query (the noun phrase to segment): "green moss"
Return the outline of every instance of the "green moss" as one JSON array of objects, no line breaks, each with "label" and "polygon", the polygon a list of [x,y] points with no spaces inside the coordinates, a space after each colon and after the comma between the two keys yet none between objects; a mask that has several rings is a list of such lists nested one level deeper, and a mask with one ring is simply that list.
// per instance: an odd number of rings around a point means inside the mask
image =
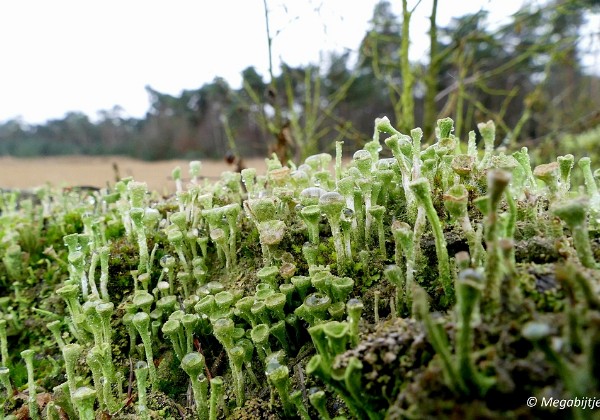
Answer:
[{"label": "green moss", "polygon": [[[284,167],[264,178],[258,173],[251,198],[241,190],[239,176],[229,174],[217,181],[184,186],[176,196],[162,198],[153,192],[137,202],[155,209],[161,220],[145,226],[148,250],[156,249],[147,280],[151,337],[149,341],[157,371],[156,391],[147,393],[150,418],[188,418],[195,415],[186,398],[189,381],[161,328],[170,316],[198,320],[181,333],[186,352],[201,352],[206,363],[203,375],[224,377],[223,418],[292,418],[306,413],[291,396],[315,386],[330,416],[389,417],[535,417],[549,413],[525,406],[527,396],[554,395],[565,399],[574,383],[565,383],[565,370],[580,378],[587,396],[600,394],[594,377],[600,345],[600,311],[592,292],[600,287],[600,273],[592,262],[600,258],[600,233],[589,219],[589,233],[573,240],[572,228],[563,226],[551,210],[558,208],[558,216],[568,219],[569,202],[580,197],[580,181],[573,175],[569,191],[562,173],[557,193],[562,201],[552,206],[531,180],[526,192],[512,190],[517,212],[506,195],[496,194],[497,215],[489,216],[487,169],[500,166],[510,170],[515,162],[490,148],[490,125],[486,125],[487,153],[483,161],[472,152],[462,167],[454,152],[457,139],[447,136],[417,155],[408,140],[386,126],[396,137],[395,158],[378,160],[377,148],[359,153],[360,167],[337,167],[343,198],[333,193],[336,185],[326,171],[327,156],[318,155],[296,169]],[[123,323],[138,311],[133,304],[135,270],[139,267],[139,244],[129,234],[127,216],[131,206],[125,180],[107,194],[105,206],[92,206],[82,192],[48,191],[57,207],[42,219],[36,201],[26,201],[10,215],[0,216],[0,317],[6,320],[12,386],[24,388],[28,378],[18,353],[30,347],[36,351],[34,363],[36,385],[50,391],[65,379],[61,351],[45,325],[57,319],[66,343],[79,343],[83,350],[76,367],[77,387],[94,385],[85,359],[92,343],[91,326],[79,319],[75,331],[57,289],[72,283],[83,290],[86,279],[75,277],[68,261],[83,261],[84,274],[100,278],[101,266],[89,273],[90,261],[96,246],[109,246],[108,296],[116,308],[110,319],[111,339],[108,356],[126,386],[131,365],[147,358],[137,331],[130,349],[130,329]],[[493,271],[501,290],[497,305],[470,306],[471,293],[461,294],[462,303],[473,312],[459,329],[455,309],[444,297],[458,279],[458,268],[480,275],[494,243],[499,246]],[[286,226],[278,244],[262,248],[255,216],[244,211],[230,220],[214,218],[219,211],[201,211],[226,206],[245,208],[264,206],[269,220],[281,220]],[[393,263],[404,277],[410,266],[413,284],[421,286],[418,304],[428,301],[429,331],[412,314],[412,290],[400,293],[383,272]],[[327,192],[336,197],[336,207],[318,221],[318,234],[306,253],[307,231],[297,203],[314,204]],[[327,366],[308,365],[316,351],[307,328],[330,325],[327,331],[335,349]],[[446,211],[444,192],[461,192],[474,233],[470,238]],[[493,378],[493,385],[479,393],[476,379],[459,384],[448,381],[449,364],[472,345],[472,354],[461,356],[462,374],[472,370],[483,378]],[[430,178],[412,186],[427,186],[428,218],[418,214],[409,184],[415,163]],[[560,344],[554,353],[529,340],[531,334],[521,328],[532,320],[549,326],[547,341]],[[272,267],[294,267],[292,276],[279,272],[268,291],[257,275],[265,266],[265,256]],[[235,254],[227,268],[209,232],[217,227],[222,230],[227,249]],[[187,229],[181,253],[191,264],[180,263],[178,250],[168,241],[169,231]],[[198,302],[212,294],[227,303],[205,317]],[[396,251],[392,228],[402,226],[415,243]],[[328,300],[315,316],[298,309],[308,297]],[[156,302],[172,290],[177,304],[172,314],[159,311]],[[231,329],[226,348],[215,337],[214,326],[225,322]],[[113,418],[137,418],[135,398]],[[267,361],[273,353],[277,359],[277,381],[267,379]],[[350,248],[333,237],[339,212],[342,236],[349,232]],[[23,402],[14,397],[4,405],[13,415]],[[363,198],[355,200],[354,191],[371,194],[370,214]],[[159,262],[166,255],[175,256],[167,273]],[[448,269],[441,284],[439,268],[446,252]],[[513,177],[520,186],[528,168],[521,166]],[[63,237],[70,234],[71,252],[84,259],[70,258]],[[234,409],[241,390],[247,400],[241,408]],[[356,303],[360,310],[349,318],[348,308]],[[582,254],[582,237],[589,242],[589,252]],[[443,338],[432,346],[431,330]],[[517,157],[526,165],[530,161],[523,150]],[[364,237],[369,215],[372,237]],[[352,325],[350,336],[342,334],[346,322]],[[236,364],[230,364],[228,353],[233,348]],[[475,249],[483,255],[467,256],[465,252]],[[177,224],[167,228],[174,212]],[[435,236],[430,223],[439,223]],[[309,417],[318,413],[308,405]],[[319,366],[331,376],[320,375]],[[185,294],[181,278],[187,278]],[[76,299],[84,305],[81,292]]]}]

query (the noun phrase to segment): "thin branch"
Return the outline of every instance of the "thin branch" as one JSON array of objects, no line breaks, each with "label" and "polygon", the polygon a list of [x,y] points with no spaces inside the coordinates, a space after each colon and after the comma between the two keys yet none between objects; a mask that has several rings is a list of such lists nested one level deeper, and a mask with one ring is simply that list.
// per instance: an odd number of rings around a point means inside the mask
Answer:
[{"label": "thin branch", "polygon": [[265,19],[266,32],[267,36],[268,50],[269,72],[271,80],[272,84],[274,80],[273,68],[272,53],[272,43],[273,39],[271,36],[270,29],[269,12],[268,7],[267,0],[263,0],[264,11]]}]

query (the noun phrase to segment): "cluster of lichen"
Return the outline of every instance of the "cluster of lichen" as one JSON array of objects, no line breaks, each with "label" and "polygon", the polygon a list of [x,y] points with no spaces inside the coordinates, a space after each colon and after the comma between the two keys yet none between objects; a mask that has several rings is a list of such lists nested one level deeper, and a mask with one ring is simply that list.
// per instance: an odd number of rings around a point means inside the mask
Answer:
[{"label": "cluster of lichen", "polygon": [[[309,157],[299,166],[268,159],[265,175],[253,169],[225,173],[214,183],[201,179],[201,163],[191,161],[187,183],[178,167],[172,173],[177,192],[167,199],[147,190],[146,184],[125,178],[109,189],[97,191],[58,191],[44,186],[28,199],[19,192],[0,193],[0,288],[0,329],[2,414],[38,418],[94,418],[103,413],[114,418],[325,418],[538,415],[548,408],[526,406],[528,397],[597,398],[600,351],[600,273],[596,261],[599,249],[594,240],[600,224],[600,194],[588,157],[577,162],[585,183],[581,188],[571,185],[572,154],[532,169],[527,148],[510,154],[494,150],[494,123],[479,124],[484,150],[477,150],[475,132],[464,146],[452,133],[452,120],[439,120],[436,143],[424,148],[420,128],[402,135],[385,118],[376,120],[374,137],[343,166],[341,142],[336,145],[336,159],[325,153]],[[573,409],[576,417],[587,413]]]}]

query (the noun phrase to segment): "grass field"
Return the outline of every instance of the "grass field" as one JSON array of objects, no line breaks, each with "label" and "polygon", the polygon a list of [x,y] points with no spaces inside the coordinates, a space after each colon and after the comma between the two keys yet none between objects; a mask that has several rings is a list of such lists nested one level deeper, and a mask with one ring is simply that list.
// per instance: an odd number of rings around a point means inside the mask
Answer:
[{"label": "grass field", "polygon": [[[177,166],[181,166],[183,177],[187,176],[188,161],[176,160],[153,162],[148,162],[117,156],[94,157],[80,156],[69,156],[28,159],[21,159],[9,157],[0,157],[0,188],[30,188],[49,183],[54,186],[86,186],[103,187],[114,184],[117,175],[115,170],[116,166],[120,177],[132,176],[135,180],[147,182],[149,189],[161,192],[173,192],[175,187],[171,177],[171,171]],[[223,161],[202,161],[201,175],[211,179],[216,178],[224,171],[233,170],[233,166],[229,166]],[[255,167],[262,173],[265,169],[264,159],[258,158],[245,161],[247,167]]]}]

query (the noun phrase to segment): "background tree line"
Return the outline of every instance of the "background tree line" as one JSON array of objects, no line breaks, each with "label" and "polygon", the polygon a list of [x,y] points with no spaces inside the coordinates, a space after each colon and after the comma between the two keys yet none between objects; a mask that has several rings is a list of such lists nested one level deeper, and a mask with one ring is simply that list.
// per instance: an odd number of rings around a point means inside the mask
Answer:
[{"label": "background tree line", "polygon": [[[242,71],[243,87],[234,90],[222,77],[174,97],[147,87],[151,106],[144,118],[127,118],[119,107],[100,113],[98,121],[91,121],[86,114],[74,112],[39,125],[30,125],[18,119],[0,124],[0,155],[37,156],[72,154],[104,155],[119,154],[150,160],[176,158],[222,158],[229,153],[242,157],[259,156],[276,151],[282,158],[302,158],[319,151],[331,151],[335,140],[344,140],[351,150],[359,147],[371,137],[375,117],[386,115],[404,131],[420,125],[429,139],[437,118],[450,115],[456,122],[455,134],[463,137],[481,121],[494,120],[502,144],[510,148],[522,144],[559,151],[562,138],[576,139],[579,132],[588,139],[596,133],[600,142],[600,71],[585,73],[582,61],[585,46],[600,42],[600,34],[582,30],[586,14],[600,11],[600,0],[552,0],[542,5],[526,5],[504,26],[489,28],[484,11],[454,19],[446,28],[436,24],[437,0],[431,11],[429,37],[431,47],[427,64],[408,61],[408,32],[412,12],[406,0],[402,0],[403,13],[396,17],[389,2],[383,1],[376,5],[368,30],[355,52],[329,53],[321,65],[291,67],[283,64],[276,76],[271,64],[268,75],[260,75],[253,66]],[[268,8],[265,0],[265,15],[268,32]],[[268,48],[273,38],[268,33]]]}]

